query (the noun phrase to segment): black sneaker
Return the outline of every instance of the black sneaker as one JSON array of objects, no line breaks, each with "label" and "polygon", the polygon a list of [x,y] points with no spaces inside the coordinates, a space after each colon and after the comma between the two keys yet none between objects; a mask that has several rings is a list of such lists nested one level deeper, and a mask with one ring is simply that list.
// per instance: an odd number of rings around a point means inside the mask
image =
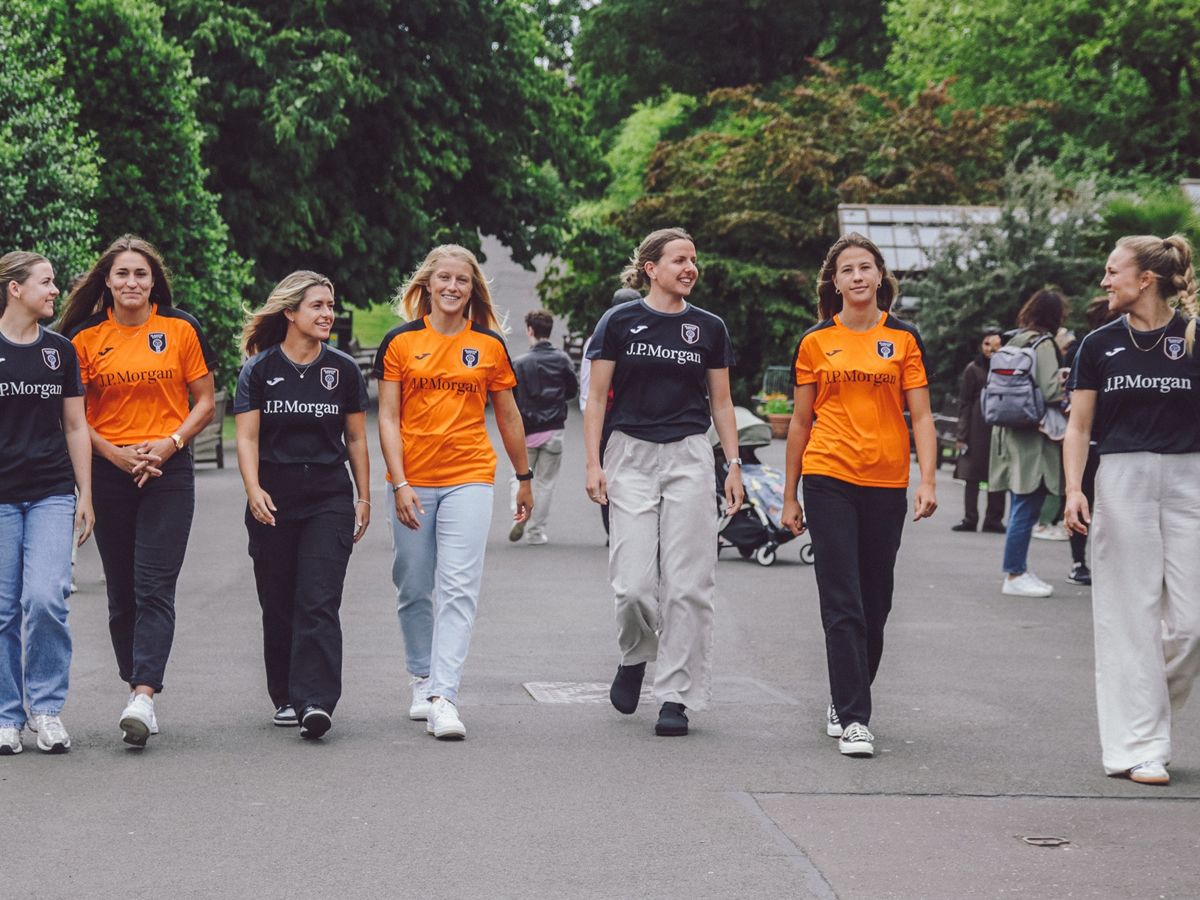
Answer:
[{"label": "black sneaker", "polygon": [[1084,563],[1074,563],[1070,572],[1066,580],[1070,583],[1083,586],[1089,586],[1093,583],[1090,571]]},{"label": "black sneaker", "polygon": [[330,729],[332,722],[330,714],[324,709],[314,705],[305,707],[300,717],[300,734],[301,738],[316,739],[320,738]]},{"label": "black sneaker", "polygon": [[273,717],[273,724],[278,727],[297,727],[300,723],[297,714],[293,706],[288,704],[278,706]]},{"label": "black sneaker", "polygon": [[627,715],[635,712],[639,702],[642,682],[644,677],[646,662],[630,666],[619,665],[618,669],[610,690],[610,700],[613,706],[620,712]]},{"label": "black sneaker", "polygon": [[1002,523],[989,523],[985,522],[980,530],[984,533],[1005,534],[1007,533],[1006,526]]},{"label": "black sneaker", "polygon": [[684,705],[672,702],[667,702],[662,705],[655,728],[656,736],[684,736],[688,734],[688,721]]},{"label": "black sneaker", "polygon": [[977,530],[975,525],[964,520],[951,527],[951,530],[955,532],[974,532]]}]

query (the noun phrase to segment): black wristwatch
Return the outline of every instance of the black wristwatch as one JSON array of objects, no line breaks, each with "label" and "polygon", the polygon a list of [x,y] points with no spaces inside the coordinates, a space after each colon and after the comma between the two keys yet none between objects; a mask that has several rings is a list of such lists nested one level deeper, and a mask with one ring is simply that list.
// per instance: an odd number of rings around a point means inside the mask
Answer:
[{"label": "black wristwatch", "polygon": [[533,474],[532,469],[523,474],[515,474],[516,480],[520,482],[531,481],[533,478]]}]

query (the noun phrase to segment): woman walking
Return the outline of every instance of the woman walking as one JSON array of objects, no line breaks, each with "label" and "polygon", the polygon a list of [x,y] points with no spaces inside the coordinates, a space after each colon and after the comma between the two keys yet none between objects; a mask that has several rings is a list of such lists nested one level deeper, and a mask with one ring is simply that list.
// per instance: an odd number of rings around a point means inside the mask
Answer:
[{"label": "woman walking", "polygon": [[57,290],[50,261],[34,253],[12,252],[0,257],[0,655],[0,756],[22,753],[21,732],[30,719],[37,734],[37,749],[47,753],[67,753],[72,742],[59,716],[67,696],[72,643],[67,621],[73,545],[85,542],[92,531],[91,455],[77,355],[68,340],[43,328],[39,321],[53,318]]},{"label": "woman walking", "polygon": [[486,431],[485,408],[490,397],[503,445],[519,481],[514,522],[526,522],[533,503],[524,432],[512,390],[516,382],[485,278],[473,253],[461,246],[445,245],[434,248],[398,294],[398,308],[409,321],[387,333],[376,355],[375,374],[379,381],[379,431],[392,495],[391,514],[394,549],[393,578],[412,689],[409,718],[427,721],[427,732],[442,740],[461,740],[467,733],[458,710],[459,688],[474,625],[492,509],[496,456]]},{"label": "woman walking", "polygon": [[339,614],[346,571],[353,546],[365,533],[370,517],[369,463],[365,428],[366,384],[354,359],[326,344],[334,321],[334,287],[328,278],[312,271],[296,271],[281,280],[244,327],[242,343],[248,359],[240,372],[234,406],[239,466],[247,496],[246,525],[263,623],[263,641],[268,693],[275,708],[273,723],[282,727],[299,725],[301,737],[316,739],[328,732],[341,691],[342,635]]},{"label": "woman walking", "polygon": [[[958,456],[953,477],[964,481],[964,518],[950,529],[957,532],[974,532],[980,529],[978,502],[981,484],[987,484],[991,434],[991,428],[983,419],[980,396],[987,379],[990,358],[1001,345],[1003,339],[997,330],[989,330],[983,334],[980,344],[980,354],[965,368],[961,377],[958,408],[957,441]],[[988,485],[982,532],[1004,533],[1003,519],[1005,506],[1005,493]]]},{"label": "woman walking", "polygon": [[[1176,234],[1164,240],[1153,236],[1122,237],[1108,258],[1103,282],[1111,311],[1121,316],[1083,338],[1074,370],[1071,411],[1064,451],[1067,488],[1065,523],[1074,532],[1091,536],[1096,687],[1102,762],[1105,772],[1147,784],[1169,784],[1172,720],[1187,699],[1200,668],[1200,554],[1200,372],[1195,353],[1196,289],[1190,244]],[[1095,478],[1094,516],[1083,488],[1090,439],[1101,459]],[[1184,306],[1187,319],[1171,307]]]},{"label": "woman walking", "polygon": [[79,356],[93,456],[93,491],[97,514],[95,532],[107,584],[110,632],[120,677],[132,690],[119,721],[125,742],[140,749],[158,729],[154,698],[161,691],[174,634],[176,585],[185,554],[194,510],[194,472],[189,442],[211,421],[214,411],[214,357],[195,318],[173,307],[170,284],[159,251],[142,239],[126,234],[112,243],[71,294],[58,329],[71,340]]},{"label": "woman walking", "polygon": [[[723,485],[728,514],[737,511],[744,494],[728,371],[735,358],[724,321],[687,301],[699,275],[694,242],[682,228],[655,230],[642,241],[623,276],[626,286],[645,293],[644,298],[613,307],[602,316],[588,350],[591,372],[584,422],[588,497],[610,507],[609,573],[615,599],[621,661],[609,693],[614,708],[627,715],[637,709],[646,663],[657,659],[653,695],[661,706],[655,730],[662,737],[688,734],[687,710],[704,710],[710,699],[718,512],[713,490],[714,455],[705,433],[714,422],[730,467]],[[614,394],[606,422],[605,407],[610,385]],[[602,431],[610,433],[601,464]]]},{"label": "woman walking", "polygon": [[[1053,587],[1028,569],[1027,558],[1031,538],[1046,496],[1062,494],[1062,442],[1053,439],[1036,426],[1021,428],[993,426],[988,480],[990,489],[1012,493],[1002,566],[1006,574],[1002,584],[1002,594],[1027,597],[1050,597]],[[1018,314],[1018,330],[1006,346],[1033,349],[1036,359],[1034,376],[1047,408],[1060,404],[1065,394],[1057,347],[1053,339],[1062,323],[1067,308],[1065,298],[1055,290],[1041,288],[1030,297]]]},{"label": "woman walking", "polygon": [[[906,490],[910,471],[909,436],[902,412],[909,410],[921,478],[913,504],[914,522],[931,515],[936,509],[935,479],[937,451],[922,344],[917,331],[888,312],[899,290],[875,244],[853,232],[840,238],[829,250],[821,271],[818,288],[820,322],[801,337],[794,361],[795,405],[788,435],[782,524],[797,535],[810,526],[832,699],[826,711],[826,734],[839,738],[839,752],[849,756],[874,756],[874,737],[869,728],[872,711],[872,685],[881,662],[885,625],[892,606],[894,568],[907,508]],[[796,491],[803,473],[803,509]]]}]

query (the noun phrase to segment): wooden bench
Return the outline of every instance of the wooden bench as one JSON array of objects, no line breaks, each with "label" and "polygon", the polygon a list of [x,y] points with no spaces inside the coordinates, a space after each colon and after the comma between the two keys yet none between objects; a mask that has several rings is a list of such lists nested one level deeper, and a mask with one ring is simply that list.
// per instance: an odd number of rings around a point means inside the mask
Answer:
[{"label": "wooden bench", "polygon": [[215,409],[213,420],[192,441],[193,462],[215,462],[218,468],[223,469],[225,465],[223,439],[223,425],[228,404],[227,391],[221,390],[214,393]]}]

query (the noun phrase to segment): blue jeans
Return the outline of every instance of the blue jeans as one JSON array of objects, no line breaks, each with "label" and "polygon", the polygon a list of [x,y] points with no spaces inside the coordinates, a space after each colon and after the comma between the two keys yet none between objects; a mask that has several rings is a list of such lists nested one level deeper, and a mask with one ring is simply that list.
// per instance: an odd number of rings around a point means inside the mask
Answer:
[{"label": "blue jeans", "polygon": [[[0,726],[22,727],[26,722],[25,701],[31,714],[59,715],[65,702],[72,651],[71,638],[67,622],[71,575],[71,554],[74,536],[75,496],[55,495],[35,501],[0,504],[0,694]],[[22,621],[25,629],[25,659],[22,667]]]},{"label": "blue jeans", "polygon": [[493,502],[493,484],[471,483],[445,487],[413,487],[425,512],[420,529],[413,531],[399,522],[393,501],[389,503],[394,545],[393,582],[397,591],[398,615],[405,645],[407,670],[410,674],[430,677],[429,694],[457,702],[461,674],[468,652],[479,594]]},{"label": "blue jeans", "polygon": [[1006,573],[1018,576],[1027,570],[1027,556],[1033,528],[1038,521],[1043,503],[1047,493],[1043,482],[1034,492],[1025,494],[1011,493],[1011,503],[1004,551],[1003,568]]}]

